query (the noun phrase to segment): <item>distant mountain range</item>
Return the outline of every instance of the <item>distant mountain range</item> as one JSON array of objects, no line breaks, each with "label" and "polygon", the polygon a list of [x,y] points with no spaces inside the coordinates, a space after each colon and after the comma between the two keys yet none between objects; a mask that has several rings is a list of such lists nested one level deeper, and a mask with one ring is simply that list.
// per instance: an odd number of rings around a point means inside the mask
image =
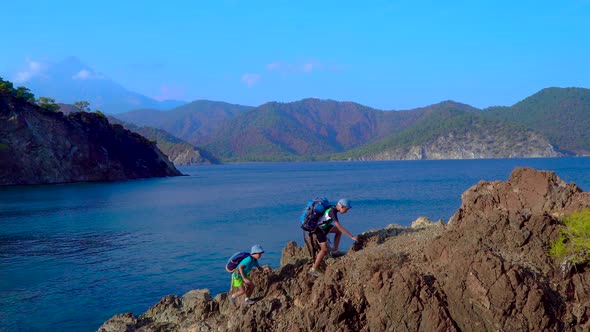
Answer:
[{"label": "distant mountain range", "polygon": [[[99,109],[114,116],[125,125],[158,142],[161,149],[173,155],[169,157],[179,163],[191,163],[227,161],[356,160],[504,158],[529,157],[549,157],[573,155],[590,155],[590,90],[582,88],[550,88],[544,89],[512,106],[492,107],[483,110],[453,101],[447,101],[412,110],[384,111],[355,103],[311,98],[289,103],[271,102],[255,107],[208,100],[199,100],[188,103],[174,101],[160,102],[125,89],[116,83],[99,75],[75,58],[68,58],[32,81],[29,87],[35,95],[55,98],[59,102],[89,101],[92,109]],[[181,154],[187,158],[177,159]]]},{"label": "distant mountain range", "polygon": [[204,144],[214,131],[226,121],[243,112],[253,109],[254,107],[204,100],[199,100],[165,111],[150,109],[140,109],[115,115],[117,118],[128,123],[132,123],[140,126],[153,127],[162,129],[192,144]]},{"label": "distant mountain range", "polygon": [[421,108],[403,111],[382,111],[351,102],[339,102],[330,100],[308,99],[290,103],[270,102],[257,107],[234,105],[219,102],[201,101],[178,107],[171,111],[139,110],[116,115],[128,122],[158,127],[208,151],[222,161],[352,160],[463,159],[489,158],[548,157],[589,154],[590,144],[588,133],[590,126],[590,90],[579,88],[548,88],[510,107],[495,107],[482,110],[465,104],[447,101]]},{"label": "distant mountain range", "polygon": [[53,98],[59,103],[72,104],[78,101],[88,101],[92,109],[98,109],[103,112],[113,114],[142,108],[165,109],[171,109],[187,102],[171,100],[159,101],[126,89],[112,80],[100,74],[87,65],[83,63],[76,57],[69,57],[62,61],[49,66],[41,73],[32,77],[29,81],[23,83],[38,97],[43,96]]}]

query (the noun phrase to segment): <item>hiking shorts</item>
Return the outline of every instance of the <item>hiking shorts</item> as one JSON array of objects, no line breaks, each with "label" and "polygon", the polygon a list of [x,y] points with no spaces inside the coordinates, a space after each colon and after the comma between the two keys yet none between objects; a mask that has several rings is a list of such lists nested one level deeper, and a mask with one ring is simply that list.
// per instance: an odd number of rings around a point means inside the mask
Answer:
[{"label": "hiking shorts", "polygon": [[[232,273],[232,286],[236,288],[242,287],[244,283],[243,278],[242,280],[241,274],[237,273]],[[248,277],[248,275],[245,276]]]},{"label": "hiking shorts", "polygon": [[323,230],[319,227],[317,227],[315,232],[317,239],[319,243],[323,243],[327,242],[327,236],[330,232],[331,230],[334,226],[331,227],[324,230]]}]

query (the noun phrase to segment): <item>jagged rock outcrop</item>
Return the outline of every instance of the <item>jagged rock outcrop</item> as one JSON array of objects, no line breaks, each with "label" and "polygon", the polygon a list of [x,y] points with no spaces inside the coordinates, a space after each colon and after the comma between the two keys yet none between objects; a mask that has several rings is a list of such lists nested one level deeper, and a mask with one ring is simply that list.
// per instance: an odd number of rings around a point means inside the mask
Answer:
[{"label": "jagged rock outcrop", "polygon": [[476,132],[467,132],[460,135],[453,133],[438,137],[420,145],[405,146],[387,149],[378,153],[350,159],[355,160],[419,160],[460,159],[482,159],[517,158],[559,157],[564,155],[560,152],[556,151],[547,139],[533,132],[528,131],[519,133],[520,137],[493,135],[486,136]]},{"label": "jagged rock outcrop", "polygon": [[181,174],[161,151],[154,144],[138,134],[129,131],[118,125],[111,125],[103,115],[96,113],[77,112],[66,115],[60,112],[46,111],[33,104],[13,97],[5,91],[0,91],[0,168],[0,185],[14,185],[60,183],[83,181],[102,181],[152,177],[175,176]]},{"label": "jagged rock outcrop", "polygon": [[190,166],[208,164],[213,164],[212,159],[206,157],[199,149],[193,147],[189,147],[168,157],[174,165],[181,166]]},{"label": "jagged rock outcrop", "polygon": [[169,295],[138,318],[131,314],[116,315],[102,325],[98,331],[398,331],[586,331],[590,329],[590,270],[585,262],[567,270],[548,254],[550,243],[557,239],[563,226],[559,219],[563,214],[590,207],[590,195],[581,191],[575,184],[567,184],[553,173],[517,167],[506,182],[480,182],[462,194],[462,205],[447,224],[420,219],[410,227],[390,225],[383,229],[364,232],[345,257],[327,260],[324,275],[316,279],[307,274],[309,263],[304,250],[293,242],[286,244],[280,269],[255,273],[252,278],[257,286],[254,295],[259,301],[251,306],[233,306],[223,293],[210,300],[208,290],[191,291],[181,298]]}]

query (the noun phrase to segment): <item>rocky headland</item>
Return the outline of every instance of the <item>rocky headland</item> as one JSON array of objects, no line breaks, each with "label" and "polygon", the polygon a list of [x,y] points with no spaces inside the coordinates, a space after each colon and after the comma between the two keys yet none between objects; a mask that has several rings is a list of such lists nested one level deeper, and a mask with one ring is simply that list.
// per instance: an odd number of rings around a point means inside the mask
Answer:
[{"label": "rocky headland", "polygon": [[182,175],[153,142],[116,124],[110,124],[106,117],[100,113],[75,112],[65,115],[61,112],[48,111],[21,98],[16,98],[4,90],[0,90],[0,168],[0,185],[17,185],[62,183],[82,181],[105,181]]},{"label": "rocky headland", "polygon": [[558,259],[548,253],[551,244],[558,239],[564,227],[562,217],[572,212],[590,208],[590,195],[572,183],[566,183],[552,172],[516,167],[506,182],[480,182],[463,193],[461,206],[448,222],[431,222],[426,218],[419,218],[409,227],[390,225],[382,229],[365,232],[344,257],[326,259],[325,274],[315,279],[307,273],[310,263],[305,249],[292,242],[285,245],[280,268],[254,273],[256,304],[235,306],[228,301],[228,294],[219,294],[213,299],[208,289],[193,290],[182,296],[169,295],[139,316],[129,313],[114,315],[99,328],[100,332],[115,331],[586,331],[590,330],[590,272],[587,255]]},{"label": "rocky headland", "polygon": [[543,158],[564,157],[563,153],[555,150],[546,138],[531,131],[523,131],[511,136],[494,135],[490,133],[473,132],[468,131],[460,134],[454,133],[439,136],[420,145],[401,146],[385,149],[379,152],[348,159],[361,161],[378,160],[434,160],[457,159],[487,159],[510,158]]}]

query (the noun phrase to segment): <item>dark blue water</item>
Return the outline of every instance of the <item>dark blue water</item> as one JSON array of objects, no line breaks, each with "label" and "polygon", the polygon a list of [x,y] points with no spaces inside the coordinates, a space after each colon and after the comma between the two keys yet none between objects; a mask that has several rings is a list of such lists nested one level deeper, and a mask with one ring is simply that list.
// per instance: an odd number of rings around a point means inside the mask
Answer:
[{"label": "dark blue water", "polygon": [[[393,223],[407,225],[420,216],[448,220],[459,206],[461,193],[480,180],[506,180],[514,166],[527,166],[555,171],[564,180],[578,184],[584,190],[590,190],[590,158],[531,159],[436,161],[235,164],[181,168],[191,176],[110,183],[78,184],[0,188],[0,331],[93,331],[114,314],[128,312],[139,314],[168,294],[183,294],[192,289],[209,288],[214,295],[229,290],[229,274],[224,271],[225,260],[235,251],[248,250],[255,242],[267,249],[261,263],[278,268],[282,248],[288,240],[302,241],[298,221],[304,203],[318,193],[334,200],[345,196],[353,201],[354,208],[340,220],[354,234]],[[352,242],[344,237],[341,249],[346,250]]]}]

